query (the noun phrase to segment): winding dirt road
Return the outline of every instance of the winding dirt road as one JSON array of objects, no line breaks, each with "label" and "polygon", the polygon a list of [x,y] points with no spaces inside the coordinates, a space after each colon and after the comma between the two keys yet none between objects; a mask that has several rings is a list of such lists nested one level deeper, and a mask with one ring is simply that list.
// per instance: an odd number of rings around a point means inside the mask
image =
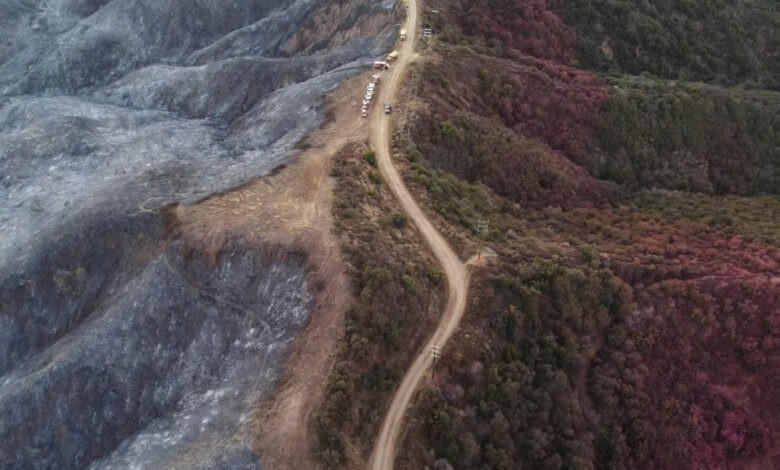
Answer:
[{"label": "winding dirt road", "polygon": [[399,52],[399,57],[383,80],[377,103],[369,121],[371,147],[377,154],[379,168],[385,180],[400,202],[405,211],[418,228],[442,266],[448,280],[449,293],[446,308],[437,328],[406,373],[394,396],[383,422],[381,430],[371,455],[368,468],[372,470],[392,470],[397,443],[402,427],[405,413],[416,390],[426,374],[431,360],[429,347],[436,344],[441,350],[457,328],[465,309],[468,287],[468,270],[423,212],[405,186],[401,177],[394,167],[390,153],[390,119],[381,109],[385,102],[393,103],[408,65],[414,55],[414,45],[418,29],[418,0],[408,0],[406,23],[407,38]]}]

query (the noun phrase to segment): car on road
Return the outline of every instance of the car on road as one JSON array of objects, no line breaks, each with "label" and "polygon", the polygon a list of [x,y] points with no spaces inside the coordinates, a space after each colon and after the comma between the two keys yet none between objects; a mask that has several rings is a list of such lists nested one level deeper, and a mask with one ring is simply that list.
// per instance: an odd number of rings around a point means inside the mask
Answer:
[{"label": "car on road", "polygon": [[390,103],[386,103],[384,109],[385,114],[391,114],[392,110],[392,107]]}]

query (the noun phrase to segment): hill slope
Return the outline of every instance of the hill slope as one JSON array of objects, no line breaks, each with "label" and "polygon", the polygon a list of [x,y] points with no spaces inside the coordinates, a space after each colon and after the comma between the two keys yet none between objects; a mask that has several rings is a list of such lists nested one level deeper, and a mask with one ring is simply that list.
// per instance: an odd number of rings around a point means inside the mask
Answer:
[{"label": "hill slope", "polygon": [[508,468],[772,468],[780,465],[780,403],[775,395],[780,357],[779,302],[780,256],[776,218],[780,185],[780,94],[776,93],[778,8],[770,2],[664,2],[441,1],[431,0],[425,20],[437,32],[411,82],[417,85],[413,118],[406,122],[412,138],[397,140],[399,153],[406,155],[406,178],[466,258],[474,247],[476,220],[490,218],[492,230],[483,236],[497,255],[495,263],[476,274],[464,324],[444,358],[440,375],[420,397],[401,455],[401,467]]}]

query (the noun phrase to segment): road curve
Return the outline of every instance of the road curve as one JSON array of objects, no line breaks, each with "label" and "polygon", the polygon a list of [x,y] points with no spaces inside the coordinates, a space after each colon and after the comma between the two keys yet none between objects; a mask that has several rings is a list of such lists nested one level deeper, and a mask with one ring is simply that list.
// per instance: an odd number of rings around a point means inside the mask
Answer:
[{"label": "road curve", "polygon": [[383,80],[377,103],[369,119],[370,145],[377,155],[378,166],[386,182],[397,197],[406,213],[418,228],[443,268],[448,281],[448,302],[436,330],[424,346],[405,375],[395,394],[384,419],[381,430],[370,457],[368,468],[372,470],[392,470],[394,461],[397,441],[401,431],[405,413],[416,390],[426,374],[431,360],[429,351],[431,345],[444,346],[456,329],[462,317],[466,303],[468,287],[468,270],[423,212],[405,186],[401,177],[394,167],[390,152],[390,117],[382,113],[381,106],[386,102],[393,103],[408,65],[414,53],[414,45],[418,29],[418,0],[408,0],[406,23],[407,38],[399,51],[399,57]]}]

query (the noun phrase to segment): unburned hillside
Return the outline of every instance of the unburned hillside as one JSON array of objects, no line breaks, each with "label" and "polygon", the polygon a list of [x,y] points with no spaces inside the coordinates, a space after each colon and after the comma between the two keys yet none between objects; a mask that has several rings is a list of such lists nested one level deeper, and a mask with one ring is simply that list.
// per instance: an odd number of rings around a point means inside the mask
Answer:
[{"label": "unburned hillside", "polygon": [[[585,184],[586,176],[576,165],[588,171],[591,177],[615,183],[626,189],[659,188],[718,194],[755,194],[776,192],[780,186],[780,94],[774,92],[733,90],[704,84],[675,82],[638,77],[609,78],[528,57],[509,59],[481,55],[469,48],[446,46],[438,47],[419,72],[428,106],[415,128],[416,141],[433,161],[469,180],[481,179],[504,195],[520,200],[560,203],[554,194],[563,195],[564,189],[537,196],[525,178],[535,178],[544,187],[544,175],[561,174],[574,195],[565,197],[569,204],[582,200],[594,201],[593,183]],[[525,172],[512,171],[514,189],[493,185],[496,169],[490,158],[501,158],[501,165],[528,161]]]},{"label": "unburned hillside", "polygon": [[465,259],[477,243],[477,220],[490,220],[490,230],[480,235],[496,254],[493,263],[475,274],[464,325],[444,354],[441,375],[420,394],[400,456],[400,468],[632,468],[760,469],[780,467],[780,404],[775,393],[780,355],[780,262],[777,194],[780,190],[780,95],[775,91],[780,74],[776,54],[777,7],[768,3],[702,2],[692,5],[661,1],[633,2],[476,1],[429,2],[440,13],[424,17],[436,33],[412,77],[417,101],[394,140],[407,183]]},{"label": "unburned hillside", "polygon": [[[761,241],[775,238],[778,229],[755,232],[736,222],[724,228],[722,220],[709,215],[703,202],[688,208],[700,221],[683,219],[684,206],[665,216],[637,202],[634,207],[561,209],[556,207],[534,209],[506,203],[486,188],[462,182],[438,171],[424,169],[437,186],[450,188],[444,193],[430,190],[412,169],[407,179],[421,199],[447,223],[460,227],[461,236],[474,239],[470,220],[490,219],[492,230],[485,236],[498,261],[475,277],[464,326],[444,355],[443,373],[421,397],[404,450],[401,468],[417,468],[444,458],[456,468],[514,468],[521,464],[541,468],[675,468],[681,461],[693,468],[769,468],[777,457],[776,440],[780,427],[774,418],[780,406],[774,393],[780,336],[774,325],[778,317],[780,250]],[[754,220],[779,207],[770,199],[759,205],[738,199],[726,202],[740,209],[742,220]]]}]

